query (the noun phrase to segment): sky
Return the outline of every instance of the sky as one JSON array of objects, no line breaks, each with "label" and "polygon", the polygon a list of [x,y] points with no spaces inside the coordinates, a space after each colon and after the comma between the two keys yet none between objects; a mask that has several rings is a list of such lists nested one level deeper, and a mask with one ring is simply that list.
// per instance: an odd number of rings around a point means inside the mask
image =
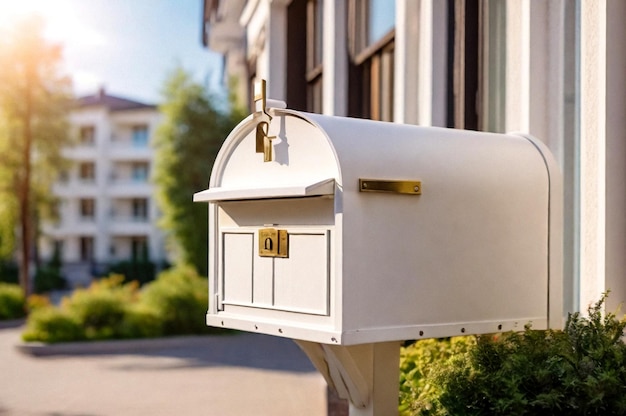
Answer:
[{"label": "sky", "polygon": [[201,46],[201,20],[202,0],[0,0],[0,30],[23,15],[35,11],[46,20],[45,36],[49,41],[62,44],[64,49],[64,72],[72,76],[75,96],[93,95],[101,87],[105,87],[107,93],[156,105],[162,100],[161,91],[168,72],[179,65],[191,73],[197,81],[207,85],[215,93],[223,93],[222,76],[222,56]]}]

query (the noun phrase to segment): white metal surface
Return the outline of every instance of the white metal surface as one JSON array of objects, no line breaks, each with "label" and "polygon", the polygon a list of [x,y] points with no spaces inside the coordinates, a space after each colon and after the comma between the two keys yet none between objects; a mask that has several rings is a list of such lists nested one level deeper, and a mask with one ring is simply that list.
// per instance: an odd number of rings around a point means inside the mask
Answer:
[{"label": "white metal surface", "polygon": [[[531,321],[535,329],[561,326],[560,173],[545,147],[528,137],[421,127],[317,115],[274,109],[269,134],[273,136],[273,162],[263,163],[263,154],[255,153],[255,132],[258,116],[250,116],[234,129],[217,157],[208,190],[195,194],[195,201],[209,201],[210,236],[209,245],[209,286],[211,297],[206,323],[323,343],[346,345],[519,329]],[[257,231],[268,226],[289,231],[290,258],[259,258]],[[389,180],[421,180],[422,196],[359,192],[358,178]]]}]

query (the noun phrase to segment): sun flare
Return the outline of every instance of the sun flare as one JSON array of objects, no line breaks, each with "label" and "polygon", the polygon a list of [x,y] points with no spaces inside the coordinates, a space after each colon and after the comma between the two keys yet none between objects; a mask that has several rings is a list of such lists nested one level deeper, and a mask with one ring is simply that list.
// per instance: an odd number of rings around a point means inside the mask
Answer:
[{"label": "sun flare", "polygon": [[0,0],[0,29],[9,27],[16,21],[33,14],[39,15],[44,21],[44,36],[50,40],[66,43],[70,39],[83,43],[87,42],[92,45],[101,44],[105,41],[103,37],[98,37],[96,33],[84,27],[76,11],[67,0],[57,0],[53,1],[47,0]]}]

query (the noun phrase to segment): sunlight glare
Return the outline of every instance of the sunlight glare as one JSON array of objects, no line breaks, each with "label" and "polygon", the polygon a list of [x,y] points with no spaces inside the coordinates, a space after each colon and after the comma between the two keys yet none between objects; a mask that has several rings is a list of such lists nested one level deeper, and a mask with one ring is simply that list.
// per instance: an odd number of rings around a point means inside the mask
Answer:
[{"label": "sunlight glare", "polygon": [[107,43],[105,36],[90,28],[81,23],[81,20],[67,0],[0,0],[0,29],[9,27],[13,22],[30,14],[36,13],[42,17],[45,22],[44,35],[47,39],[65,44],[71,43],[75,46],[102,46]]}]

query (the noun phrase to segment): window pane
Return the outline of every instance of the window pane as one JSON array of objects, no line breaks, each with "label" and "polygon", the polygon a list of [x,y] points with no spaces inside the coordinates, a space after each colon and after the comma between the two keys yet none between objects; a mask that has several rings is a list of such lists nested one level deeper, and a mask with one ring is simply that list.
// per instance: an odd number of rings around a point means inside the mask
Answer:
[{"label": "window pane", "polygon": [[95,128],[92,126],[84,126],[80,128],[80,143],[83,145],[93,145],[95,142]]},{"label": "window pane", "polygon": [[148,178],[148,172],[149,168],[147,163],[137,163],[132,165],[132,180],[135,182],[147,182]]},{"label": "window pane", "polygon": [[86,181],[93,181],[95,178],[95,167],[93,162],[85,162],[80,164],[79,172],[79,176],[81,180]]},{"label": "window pane", "polygon": [[147,199],[134,199],[132,202],[133,219],[138,220],[146,220],[148,216],[148,203]]},{"label": "window pane", "polygon": [[89,261],[93,259],[94,255],[94,241],[93,237],[80,237],[81,255],[81,260],[85,261]]},{"label": "window pane", "polygon": [[368,44],[374,43],[383,37],[388,32],[395,27],[395,0],[369,0],[368,21]]},{"label": "window pane", "polygon": [[95,203],[94,199],[81,199],[80,202],[80,213],[83,220],[93,220],[95,216]]},{"label": "window pane", "polygon": [[148,130],[146,126],[137,126],[133,128],[132,142],[135,147],[143,147],[147,146],[148,142]]}]

